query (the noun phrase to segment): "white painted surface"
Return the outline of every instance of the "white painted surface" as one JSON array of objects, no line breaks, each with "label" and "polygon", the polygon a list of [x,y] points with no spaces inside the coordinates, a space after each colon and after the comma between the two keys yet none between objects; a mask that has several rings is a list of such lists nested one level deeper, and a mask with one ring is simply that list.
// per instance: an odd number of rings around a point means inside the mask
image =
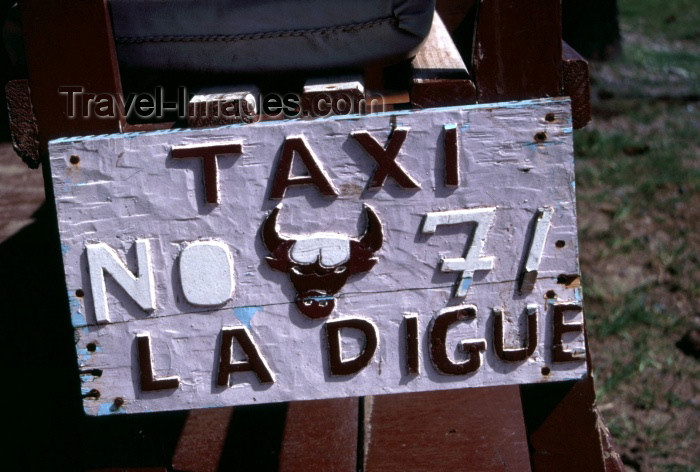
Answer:
[{"label": "white painted surface", "polygon": [[137,273],[132,273],[126,266],[114,250],[105,243],[89,244],[85,245],[89,268],[89,278],[93,296],[95,319],[97,323],[107,323],[111,321],[107,304],[107,298],[105,278],[105,273],[109,273],[112,277],[121,287],[138,305],[144,311],[152,313],[156,308],[154,276],[151,264],[150,248],[148,240],[138,238],[134,243],[136,255]]},{"label": "white painted surface", "polygon": [[223,304],[231,298],[234,288],[233,259],[226,244],[219,241],[197,241],[186,246],[181,252],[179,265],[181,282],[184,296],[190,304],[198,306],[213,306]]},{"label": "white painted surface", "polygon": [[496,207],[480,208],[444,211],[427,213],[424,222],[423,233],[434,234],[438,226],[447,225],[454,225],[462,223],[475,223],[471,244],[468,248],[465,257],[441,258],[441,271],[446,272],[461,272],[460,280],[454,296],[465,297],[474,276],[475,271],[488,271],[493,268],[494,256],[483,256],[483,251],[489,231],[493,223],[496,211]]},{"label": "white painted surface", "polygon": [[[262,123],[206,129],[118,135],[54,141],[49,145],[67,282],[81,370],[102,369],[102,376],[82,375],[85,390],[99,389],[101,398],[84,400],[88,414],[109,414],[112,400],[122,396],[127,413],[268,402],[576,379],[586,374],[586,362],[552,364],[552,301],[544,296],[549,289],[556,292],[558,302],[579,302],[580,290],[557,284],[559,274],[578,274],[572,138],[569,100],[554,99],[495,105],[482,105],[354,117]],[[278,223],[286,235],[329,233],[356,237],[364,232],[363,203],[371,204],[383,224],[384,244],[376,254],[378,262],[370,271],[350,277],[337,296],[335,309],[327,320],[358,318],[370,320],[379,332],[379,347],[368,366],[353,376],[330,377],[324,321],[305,318],[294,305],[295,291],[288,274],[269,268],[259,228],[278,202],[267,198],[284,138],[302,135],[340,196],[323,197],[314,186],[291,186],[286,191]],[[228,247],[232,257],[234,286],[230,300],[214,307],[191,304],[183,291],[178,257],[185,246],[201,240],[218,240]],[[453,297],[460,273],[442,271],[439,260],[469,257],[465,225],[436,226],[434,234],[423,234],[425,214],[495,207],[478,259],[492,257],[491,270],[477,270],[465,297]],[[476,319],[454,325],[447,334],[448,351],[455,360],[466,359],[458,347],[464,339],[486,339],[480,370],[465,376],[445,376],[436,371],[430,359],[428,332],[432,320],[445,308],[465,304],[478,307]],[[262,386],[252,374],[232,375],[230,387],[218,387],[216,379],[222,329],[245,326],[276,380]],[[385,144],[393,126],[411,128],[396,161],[420,184],[420,190],[401,189],[390,177],[379,190],[365,188],[376,165],[349,134],[364,130]],[[130,273],[141,278],[141,255],[131,248],[138,239],[149,241],[155,303],[121,288],[110,276],[105,277],[105,312],[95,312],[94,301],[102,296],[99,276],[92,283],[85,247],[102,243],[112,249],[100,250],[100,265],[124,263]],[[205,205],[199,159],[170,159],[171,147],[220,142],[242,142],[242,153],[236,158],[219,161],[220,206]],[[538,345],[533,355],[524,362],[507,363],[498,359],[493,349],[492,307],[503,307],[506,346],[517,346],[526,328],[522,313],[530,303],[539,306]],[[538,208],[554,208],[532,292],[520,293],[518,285]],[[179,375],[180,387],[174,391],[140,392],[135,337],[142,332],[150,333],[152,361],[159,378]],[[443,125],[455,123],[459,130],[460,187],[444,188]],[[419,317],[420,374],[406,375],[404,313]],[[566,350],[584,349],[583,336],[565,335]],[[536,144],[532,136],[544,130],[549,140]],[[150,316],[134,299],[141,297],[141,305],[158,307]],[[222,296],[218,287],[205,297],[207,302]],[[548,112],[559,117],[553,124],[543,119]],[[69,157],[80,155],[80,165],[70,165]],[[92,341],[99,347],[92,353],[84,348]],[[566,247],[555,248],[556,240],[566,240]],[[546,377],[540,372],[545,365],[552,370]],[[86,293],[79,298],[73,295],[78,288]]]},{"label": "white painted surface", "polygon": [[328,267],[332,267],[345,262],[350,258],[350,245],[348,237],[343,235],[327,234],[322,234],[311,237],[301,237],[297,239],[290,252],[292,260],[302,263],[311,264],[318,260],[322,266]]},{"label": "white painted surface", "polygon": [[538,217],[536,223],[532,244],[529,251],[525,267],[527,272],[537,271],[544,251],[547,236],[551,223],[552,217],[555,209],[551,207],[546,207],[544,208],[538,209]]}]

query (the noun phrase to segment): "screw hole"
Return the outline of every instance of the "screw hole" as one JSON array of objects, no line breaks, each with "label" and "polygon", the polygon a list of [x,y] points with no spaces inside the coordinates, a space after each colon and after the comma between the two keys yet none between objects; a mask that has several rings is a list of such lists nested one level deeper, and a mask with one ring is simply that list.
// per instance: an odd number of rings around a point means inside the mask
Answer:
[{"label": "screw hole", "polygon": [[552,122],[555,121],[556,118],[554,113],[547,113],[545,116],[545,120],[548,122]]},{"label": "screw hole", "polygon": [[539,132],[534,135],[535,142],[541,142],[539,143],[546,141],[547,139],[547,134],[544,132]]},{"label": "screw hole", "polygon": [[566,242],[562,240],[558,240],[557,242],[556,240],[555,246],[558,248],[564,248],[566,246]]},{"label": "screw hole", "polygon": [[86,345],[86,349],[90,352],[95,352],[97,348],[97,347],[96,343],[92,342]]},{"label": "screw hole", "polygon": [[79,164],[80,160],[80,157],[77,155],[71,155],[69,159],[70,163],[74,165],[75,165]]},{"label": "screw hole", "polygon": [[541,371],[542,375],[548,376],[551,372],[551,369],[549,367],[545,366],[546,367],[542,367]]},{"label": "screw hole", "polygon": [[555,291],[553,290],[548,290],[546,293],[546,297],[549,299],[553,299],[557,297],[557,295]]},{"label": "screw hole", "polygon": [[85,398],[90,398],[99,399],[101,395],[101,393],[96,389],[91,389],[90,391],[82,395],[84,399]]},{"label": "screw hole", "polygon": [[75,296],[81,298],[84,296],[84,291],[81,289],[77,289],[75,292]]},{"label": "screw hole", "polygon": [[121,397],[116,397],[113,402],[113,405],[115,409],[117,409],[121,407],[124,403],[124,399]]}]

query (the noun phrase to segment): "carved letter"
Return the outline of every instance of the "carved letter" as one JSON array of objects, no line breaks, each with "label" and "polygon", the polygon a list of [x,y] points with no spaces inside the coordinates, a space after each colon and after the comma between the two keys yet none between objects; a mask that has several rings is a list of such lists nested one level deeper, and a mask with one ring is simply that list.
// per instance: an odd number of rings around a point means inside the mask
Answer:
[{"label": "carved letter", "polygon": [[351,135],[362,147],[378,164],[368,184],[368,189],[376,189],[381,188],[389,174],[401,188],[419,189],[420,185],[407,174],[406,172],[396,161],[397,156],[408,133],[408,128],[395,128],[391,134],[388,144],[385,148],[379,143],[366,131],[361,131],[353,132]]},{"label": "carved letter", "polygon": [[[220,386],[228,386],[230,373],[251,371],[255,373],[261,383],[274,383],[274,378],[265,361],[260,354],[248,330],[244,327],[235,327],[229,328],[225,327],[222,329],[221,340],[220,359],[218,371],[217,384]],[[248,359],[244,361],[232,361],[232,343],[234,338],[239,345]]]},{"label": "carved letter", "polygon": [[235,154],[240,154],[243,146],[239,143],[229,143],[227,144],[211,144],[173,147],[171,152],[172,158],[201,158],[203,166],[203,175],[205,194],[207,203],[216,205],[220,204],[219,187],[218,166],[216,157],[220,155]]},{"label": "carved letter", "polygon": [[537,278],[539,266],[542,257],[547,236],[551,224],[551,220],[555,209],[551,207],[538,208],[536,222],[524,268],[521,275],[519,289],[522,292],[530,292],[534,287]]},{"label": "carved letter", "polygon": [[182,288],[185,298],[190,304],[198,306],[208,306],[221,305],[231,298],[234,286],[233,259],[227,246],[223,242],[215,241],[197,241],[188,245],[181,251],[179,265]]},{"label": "carved letter", "polygon": [[564,314],[569,311],[578,312],[582,311],[582,307],[578,304],[572,303],[554,303],[553,337],[552,344],[553,353],[552,362],[573,362],[585,360],[585,349],[565,350],[563,344],[563,333],[576,332],[582,333],[584,329],[583,322],[567,323],[564,322]]},{"label": "carved letter", "polygon": [[[333,375],[350,375],[358,372],[368,365],[376,350],[378,343],[378,336],[376,327],[369,321],[361,319],[347,319],[343,320],[336,320],[327,322],[325,326],[326,330],[329,349],[329,355],[330,373]],[[342,359],[342,350],[340,330],[345,328],[350,329],[355,329],[361,331],[365,339],[365,345],[360,354],[353,359],[345,360]]]},{"label": "carved letter", "polygon": [[152,312],[156,309],[155,301],[154,278],[150,261],[150,250],[149,241],[145,239],[135,240],[137,261],[137,269],[138,277],[132,274],[113,249],[104,243],[87,244],[86,248],[95,313],[97,323],[108,323],[110,320],[106,296],[106,290],[104,276],[104,271],[109,272],[114,279],[139,306],[146,312]]},{"label": "carved letter", "polygon": [[[279,199],[283,198],[287,188],[292,185],[302,185],[311,184],[316,186],[323,195],[330,196],[338,196],[336,189],[332,185],[327,175],[306,142],[303,136],[286,138],[281,151],[281,155],[276,169],[274,173],[274,178],[270,195],[270,199]],[[299,155],[309,174],[308,176],[291,176],[293,159],[295,152]]]},{"label": "carved letter", "polygon": [[494,221],[496,207],[481,208],[432,212],[427,213],[423,225],[422,233],[435,233],[437,226],[476,222],[472,244],[468,249],[465,258],[443,258],[441,262],[441,272],[462,272],[455,293],[454,297],[465,297],[473,279],[474,272],[478,270],[492,270],[494,261],[493,256],[485,257],[481,255],[488,235],[489,230]]},{"label": "carved letter", "polygon": [[481,365],[481,354],[486,348],[486,341],[482,339],[468,340],[461,341],[459,346],[461,351],[469,354],[469,359],[461,363],[454,363],[447,354],[447,332],[450,326],[456,322],[476,318],[477,310],[474,305],[464,305],[443,309],[433,321],[430,331],[430,349],[431,359],[438,372],[449,375],[464,375],[478,370]]},{"label": "carved letter", "polygon": [[173,376],[161,378],[156,378],[153,371],[149,334],[145,333],[136,335],[140,372],[140,381],[142,391],[154,391],[178,388],[179,384],[179,376]]},{"label": "carved letter", "polygon": [[537,346],[538,333],[537,332],[537,304],[528,304],[526,309],[527,315],[527,341],[524,348],[510,349],[505,349],[503,318],[503,310],[499,308],[493,308],[492,310],[494,317],[494,348],[497,355],[501,360],[512,362],[516,362],[525,360],[533,354]]},{"label": "carved letter", "polygon": [[444,125],[444,141],[445,163],[445,178],[444,182],[446,187],[458,187],[460,183],[459,148],[458,150],[458,131],[455,124]]},{"label": "carved letter", "polygon": [[420,369],[420,356],[418,330],[418,318],[417,314],[404,314],[404,322],[406,338],[406,374],[418,374]]}]

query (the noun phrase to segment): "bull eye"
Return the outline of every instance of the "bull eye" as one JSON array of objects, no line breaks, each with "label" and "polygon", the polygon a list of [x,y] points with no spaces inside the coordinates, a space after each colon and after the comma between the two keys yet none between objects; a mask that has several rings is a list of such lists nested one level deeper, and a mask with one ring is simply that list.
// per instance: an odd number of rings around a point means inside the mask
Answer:
[{"label": "bull eye", "polygon": [[334,273],[339,274],[340,274],[346,271],[346,266],[339,266],[334,269]]},{"label": "bull eye", "polygon": [[310,300],[303,300],[303,304],[306,306],[311,306],[313,302]]},{"label": "bull eye", "polygon": [[321,301],[320,300],[319,305],[320,307],[324,307],[328,305],[328,302],[325,300]]}]

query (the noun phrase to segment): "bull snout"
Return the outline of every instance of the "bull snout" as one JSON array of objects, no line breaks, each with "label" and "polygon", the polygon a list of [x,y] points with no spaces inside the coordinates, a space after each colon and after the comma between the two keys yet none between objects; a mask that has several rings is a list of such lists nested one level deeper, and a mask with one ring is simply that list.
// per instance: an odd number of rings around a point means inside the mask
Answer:
[{"label": "bull snout", "polygon": [[322,291],[316,290],[311,290],[303,293],[299,293],[296,303],[297,308],[306,316],[313,319],[325,318],[331,314],[335,307],[335,297]]}]

